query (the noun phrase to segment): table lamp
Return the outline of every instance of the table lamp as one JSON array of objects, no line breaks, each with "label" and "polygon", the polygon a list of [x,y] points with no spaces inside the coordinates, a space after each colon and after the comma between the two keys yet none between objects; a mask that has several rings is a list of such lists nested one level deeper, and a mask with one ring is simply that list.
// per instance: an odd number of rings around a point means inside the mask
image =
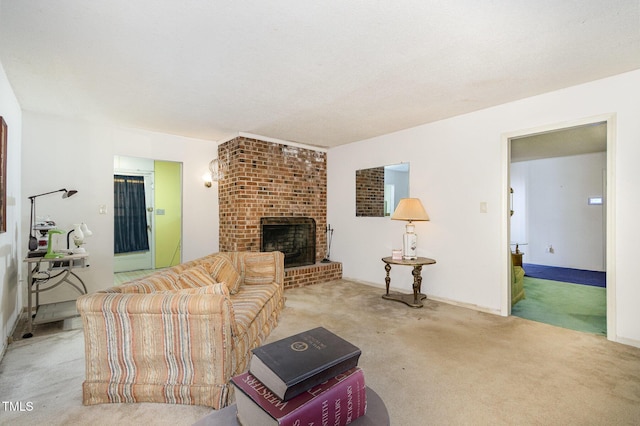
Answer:
[{"label": "table lamp", "polygon": [[85,243],[85,239],[93,234],[85,223],[75,224],[73,229],[67,233],[67,248],[69,248],[69,236],[72,232],[74,233],[73,242],[76,247],[73,251],[73,253],[86,253],[85,249],[81,246]]},{"label": "table lamp", "polygon": [[30,220],[29,232],[30,234],[29,238],[28,247],[29,251],[32,252],[37,250],[38,246],[37,238],[33,235],[33,223],[36,218],[36,210],[35,199],[42,196],[51,194],[59,192],[63,192],[62,198],[64,199],[72,196],[78,192],[75,190],[68,190],[64,188],[57,190],[35,195],[28,197],[31,203]]},{"label": "table lamp", "polygon": [[402,198],[390,219],[395,220],[403,220],[408,221],[406,228],[406,232],[403,236],[403,260],[412,260],[417,259],[417,235],[414,233],[415,225],[411,222],[416,221],[428,221],[430,220],[421,202],[418,198]]}]

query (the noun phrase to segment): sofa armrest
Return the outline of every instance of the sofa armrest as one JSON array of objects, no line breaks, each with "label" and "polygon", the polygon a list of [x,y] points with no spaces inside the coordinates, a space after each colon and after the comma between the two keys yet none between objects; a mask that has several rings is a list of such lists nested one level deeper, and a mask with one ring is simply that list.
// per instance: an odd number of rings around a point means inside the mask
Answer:
[{"label": "sofa armrest", "polygon": [[513,280],[511,286],[512,307],[519,301],[525,298],[524,279],[525,272],[523,268],[519,266],[512,266]]},{"label": "sofa armrest", "polygon": [[127,383],[155,381],[160,377],[168,384],[179,385],[210,382],[223,383],[231,373],[231,353],[233,341],[232,335],[235,324],[230,298],[214,294],[190,294],[177,291],[163,293],[141,294],[97,293],[80,296],[77,300],[77,307],[83,322],[85,338],[86,370],[87,380],[94,382],[109,382],[114,376],[121,378],[120,382]]}]

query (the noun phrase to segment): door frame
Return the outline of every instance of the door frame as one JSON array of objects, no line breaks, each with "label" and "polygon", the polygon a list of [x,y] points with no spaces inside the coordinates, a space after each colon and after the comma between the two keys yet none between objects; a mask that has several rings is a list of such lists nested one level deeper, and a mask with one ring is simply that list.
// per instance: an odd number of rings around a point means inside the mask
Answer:
[{"label": "door frame", "polygon": [[511,316],[511,272],[510,225],[511,217],[509,213],[510,205],[509,189],[510,185],[511,139],[536,134],[561,130],[567,128],[605,122],[607,126],[606,179],[606,207],[605,211],[606,219],[606,246],[605,250],[607,281],[606,291],[607,307],[607,340],[617,341],[616,309],[615,228],[616,208],[615,179],[616,171],[615,167],[616,149],[616,113],[609,113],[575,120],[509,132],[501,134],[502,168],[502,175],[501,222],[502,226],[501,239],[501,258],[503,264],[501,302],[501,316]]}]

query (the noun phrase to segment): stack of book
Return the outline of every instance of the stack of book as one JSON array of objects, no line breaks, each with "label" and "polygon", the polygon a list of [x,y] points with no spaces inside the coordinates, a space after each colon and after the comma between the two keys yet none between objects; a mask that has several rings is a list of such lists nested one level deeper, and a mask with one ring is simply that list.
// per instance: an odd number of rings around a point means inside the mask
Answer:
[{"label": "stack of book", "polygon": [[318,327],[254,349],[251,358],[248,371],[230,379],[236,388],[237,418],[243,426],[328,424],[345,426],[366,413],[366,391],[363,370],[357,365],[361,352],[359,348],[322,327]]}]

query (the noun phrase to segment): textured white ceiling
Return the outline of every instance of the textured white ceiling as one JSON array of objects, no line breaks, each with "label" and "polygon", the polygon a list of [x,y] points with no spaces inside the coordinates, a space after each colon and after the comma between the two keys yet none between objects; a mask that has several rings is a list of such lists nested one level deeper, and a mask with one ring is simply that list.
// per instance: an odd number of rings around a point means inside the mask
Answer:
[{"label": "textured white ceiling", "polygon": [[308,1],[104,0],[0,0],[0,58],[22,108],[211,140],[221,140],[241,132],[325,147],[348,143],[640,68],[640,2],[636,0],[483,0]]},{"label": "textured white ceiling", "polygon": [[567,156],[601,152],[607,151],[607,127],[606,122],[595,123],[573,127],[511,139],[511,162],[516,162],[534,160],[546,158]]}]

